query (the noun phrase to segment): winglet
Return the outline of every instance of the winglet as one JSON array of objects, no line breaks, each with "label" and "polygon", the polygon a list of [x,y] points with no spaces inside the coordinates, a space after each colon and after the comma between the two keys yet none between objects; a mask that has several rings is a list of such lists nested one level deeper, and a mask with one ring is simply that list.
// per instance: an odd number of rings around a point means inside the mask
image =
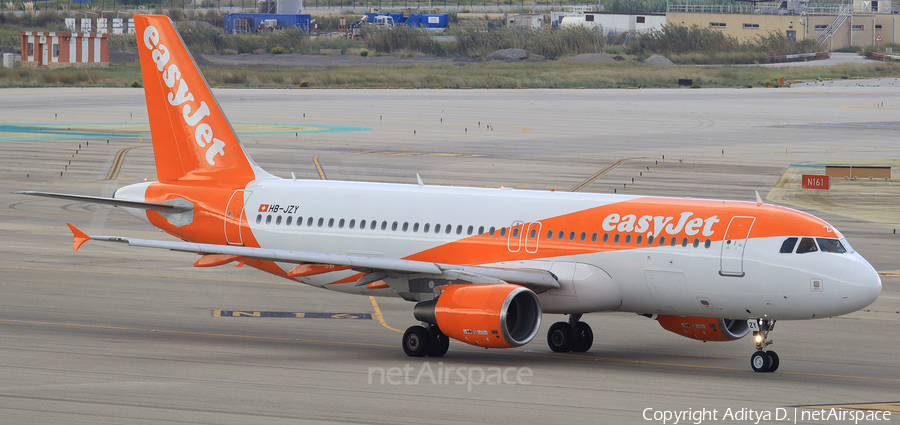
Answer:
[{"label": "winglet", "polygon": [[67,223],[67,225],[73,233],[74,235],[73,251],[77,251],[84,243],[91,239],[91,237],[80,230],[70,223]]},{"label": "winglet", "polygon": [[758,192],[759,191],[755,191],[757,204],[758,208],[760,206],[762,206],[763,202]]}]

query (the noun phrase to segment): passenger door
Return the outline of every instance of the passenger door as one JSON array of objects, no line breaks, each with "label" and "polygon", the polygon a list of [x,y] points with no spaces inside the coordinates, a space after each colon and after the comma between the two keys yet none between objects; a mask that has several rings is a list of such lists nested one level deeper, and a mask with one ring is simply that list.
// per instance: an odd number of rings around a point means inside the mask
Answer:
[{"label": "passenger door", "polygon": [[725,276],[744,277],[743,264],[743,256],[746,245],[752,226],[755,221],[755,217],[743,217],[739,216],[732,218],[726,231],[722,246],[720,261],[720,275]]}]

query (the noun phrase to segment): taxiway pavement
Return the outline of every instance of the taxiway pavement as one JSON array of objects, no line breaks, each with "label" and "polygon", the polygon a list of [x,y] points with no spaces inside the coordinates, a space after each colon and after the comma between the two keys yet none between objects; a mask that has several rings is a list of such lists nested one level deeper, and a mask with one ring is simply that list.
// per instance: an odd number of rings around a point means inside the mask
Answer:
[{"label": "taxiway pavement", "polygon": [[[562,316],[544,315],[542,332],[529,345],[513,350],[484,350],[454,342],[443,359],[412,359],[402,353],[398,331],[415,323],[409,302],[377,299],[384,320],[288,318],[214,317],[213,310],[355,313],[377,313],[370,299],[333,293],[288,282],[248,268],[191,268],[195,256],[90,242],[74,254],[67,221],[90,233],[164,239],[168,236],[115,208],[15,195],[11,191],[32,190],[110,196],[117,187],[156,177],[141,89],[12,89],[0,91],[0,418],[0,423],[402,423],[646,423],[643,412],[717,409],[719,424],[726,409],[793,413],[796,406],[875,403],[900,415],[900,333],[900,258],[898,254],[898,174],[889,182],[841,182],[843,195],[857,183],[860,193],[843,207],[811,204],[798,188],[778,192],[780,203],[803,199],[803,208],[835,225],[883,275],[884,293],[871,307],[845,317],[779,323],[771,335],[782,362],[777,374],[753,373],[748,365],[753,342],[701,343],[666,332],[653,321],[631,314],[595,314],[584,316],[594,329],[595,344],[588,354],[555,354],[545,345],[545,330]],[[563,191],[577,186],[617,160],[629,159],[585,186],[582,191],[753,200],[757,190],[765,198],[792,164],[853,161],[883,164],[900,158],[900,87],[866,82],[851,86],[771,89],[588,90],[214,90],[217,97],[257,164],[281,177],[319,178],[314,157],[330,179],[414,183],[418,172],[426,184],[492,186]],[[499,384],[475,381],[491,368],[513,368],[523,379]],[[382,383],[380,372],[393,369],[420,382]],[[130,147],[120,168],[114,165],[118,153]],[[864,221],[854,210],[878,210]],[[441,370],[452,379],[436,381]]]}]

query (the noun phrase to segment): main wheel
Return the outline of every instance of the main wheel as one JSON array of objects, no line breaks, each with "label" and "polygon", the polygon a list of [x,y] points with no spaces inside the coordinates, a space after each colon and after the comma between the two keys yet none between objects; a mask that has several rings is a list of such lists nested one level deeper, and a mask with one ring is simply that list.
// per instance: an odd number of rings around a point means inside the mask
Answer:
[{"label": "main wheel", "polygon": [[775,372],[778,368],[780,363],[779,358],[776,352],[772,351],[767,351],[766,353],[768,354],[772,361],[772,362],[767,371],[768,372]]},{"label": "main wheel", "polygon": [[547,336],[548,346],[555,352],[568,352],[572,350],[573,342],[573,328],[566,322],[557,322],[552,325],[549,330]]},{"label": "main wheel", "polygon": [[430,348],[426,354],[431,357],[440,357],[444,356],[447,352],[449,348],[450,341],[449,337],[438,331],[431,333],[432,339]]},{"label": "main wheel", "polygon": [[572,347],[572,352],[586,352],[591,348],[593,341],[593,335],[591,327],[587,323],[578,321],[576,325],[575,330],[575,340]]},{"label": "main wheel", "polygon": [[428,330],[421,326],[416,325],[408,328],[404,334],[402,343],[404,351],[408,356],[415,357],[424,357],[428,352],[432,345],[432,337]]},{"label": "main wheel", "polygon": [[756,372],[768,372],[772,364],[772,357],[768,353],[760,351],[756,351],[751,356],[751,365],[752,369]]}]

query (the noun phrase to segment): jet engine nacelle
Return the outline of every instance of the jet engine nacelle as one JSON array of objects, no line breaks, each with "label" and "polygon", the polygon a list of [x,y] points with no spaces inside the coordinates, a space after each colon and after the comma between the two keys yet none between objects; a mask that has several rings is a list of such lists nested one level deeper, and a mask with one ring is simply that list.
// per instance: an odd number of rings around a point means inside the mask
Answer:
[{"label": "jet engine nacelle", "polygon": [[436,325],[447,336],[465,343],[481,347],[496,348],[509,348],[523,345],[532,340],[539,330],[542,312],[540,302],[536,294],[527,288],[511,284],[485,285],[463,285],[448,285],[437,299],[418,303],[414,309],[414,316],[418,320]]},{"label": "jet engine nacelle", "polygon": [[665,315],[658,315],[657,320],[664,329],[688,338],[704,341],[732,341],[745,337],[750,331],[749,326],[746,320],[723,319],[696,317],[688,317]]}]

